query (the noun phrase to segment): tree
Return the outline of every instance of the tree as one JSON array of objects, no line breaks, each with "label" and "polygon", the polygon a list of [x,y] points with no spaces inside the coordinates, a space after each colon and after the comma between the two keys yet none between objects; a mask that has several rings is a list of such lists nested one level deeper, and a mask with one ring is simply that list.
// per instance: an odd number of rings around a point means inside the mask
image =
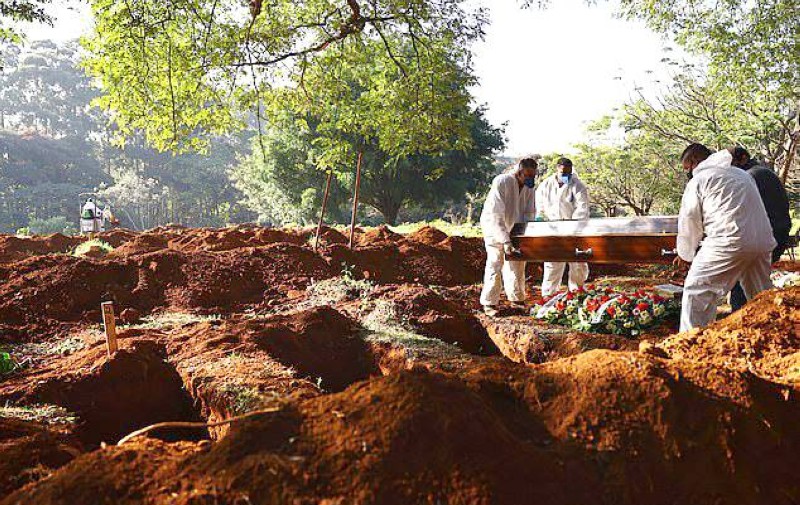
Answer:
[{"label": "tree", "polygon": [[[151,143],[161,149],[187,149],[204,147],[207,136],[230,132],[245,125],[245,110],[254,113],[259,125],[276,105],[291,104],[295,112],[320,118],[320,131],[328,129],[377,140],[382,149],[397,155],[399,150],[433,151],[452,146],[453,138],[465,138],[467,121],[457,114],[470,99],[464,86],[454,84],[460,79],[470,80],[468,43],[483,34],[484,11],[467,11],[464,0],[347,0],[252,2],[248,13],[238,0],[191,0],[120,2],[113,0],[92,0],[97,30],[86,42],[88,70],[100,81],[106,94],[97,102],[109,110],[123,136],[140,129]],[[326,166],[343,162],[345,145],[328,145]],[[350,84],[359,83],[356,94]]]},{"label": "tree", "polygon": [[751,130],[756,135],[763,135],[762,141],[776,144],[769,155],[775,161],[783,181],[787,180],[800,148],[800,45],[797,29],[800,24],[800,8],[795,0],[722,0],[715,2],[703,0],[676,0],[668,2],[654,2],[650,0],[622,0],[621,13],[630,18],[644,19],[651,27],[663,33],[672,35],[681,45],[708,60],[708,78],[705,84],[722,100],[744,112],[763,119],[765,115],[773,117],[763,128]]},{"label": "tree", "polygon": [[[382,150],[376,141],[368,142],[360,137],[343,137],[336,142],[351,142],[350,150],[360,150],[364,153],[361,201],[381,213],[386,223],[395,224],[402,207],[409,204],[441,210],[450,202],[463,200],[468,193],[477,191],[496,173],[492,157],[504,144],[502,130],[489,125],[480,109],[472,113],[469,149],[449,151],[436,155],[393,156]],[[261,220],[280,224],[295,223],[310,224],[317,216],[326,176],[315,163],[317,142],[322,137],[313,128],[317,121],[310,119],[299,123],[313,127],[304,133],[298,123],[290,123],[265,134],[263,152],[256,146],[253,155],[232,172],[237,186],[246,196],[245,204],[259,214]],[[341,222],[345,217],[353,180],[352,170],[334,170],[336,175],[329,206],[329,220]]]},{"label": "tree", "polygon": [[[52,18],[46,11],[45,6],[51,0],[0,0],[0,42],[6,41],[17,42],[21,42],[22,36],[12,24],[16,22],[37,22],[41,23],[52,24]],[[12,25],[6,24],[10,21]]]}]

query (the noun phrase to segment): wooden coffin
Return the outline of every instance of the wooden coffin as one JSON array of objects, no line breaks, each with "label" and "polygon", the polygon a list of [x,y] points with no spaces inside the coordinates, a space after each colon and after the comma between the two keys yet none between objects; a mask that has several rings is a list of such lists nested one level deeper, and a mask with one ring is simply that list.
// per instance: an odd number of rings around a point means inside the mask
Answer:
[{"label": "wooden coffin", "polygon": [[512,232],[512,242],[522,253],[521,257],[507,258],[510,260],[603,263],[671,263],[677,255],[676,246],[678,228],[676,216],[654,216],[648,217],[592,219],[581,221],[558,221],[521,223],[516,225]]}]

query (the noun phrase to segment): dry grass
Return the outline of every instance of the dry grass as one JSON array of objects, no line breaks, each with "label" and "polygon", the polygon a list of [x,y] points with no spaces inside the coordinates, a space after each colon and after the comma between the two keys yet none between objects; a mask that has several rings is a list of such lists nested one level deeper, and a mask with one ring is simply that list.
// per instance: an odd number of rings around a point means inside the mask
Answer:
[{"label": "dry grass", "polygon": [[9,418],[41,423],[50,425],[65,424],[74,424],[77,420],[76,416],[65,409],[56,405],[46,404],[38,404],[22,406],[18,406],[7,404],[0,408],[0,417]]}]

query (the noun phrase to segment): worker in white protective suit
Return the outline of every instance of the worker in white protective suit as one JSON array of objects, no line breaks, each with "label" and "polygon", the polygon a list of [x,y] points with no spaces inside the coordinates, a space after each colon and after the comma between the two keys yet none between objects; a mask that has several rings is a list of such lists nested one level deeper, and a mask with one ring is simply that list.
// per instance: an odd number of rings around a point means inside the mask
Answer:
[{"label": "worker in white protective suit", "polygon": [[[544,180],[538,188],[536,193],[537,211],[538,215],[549,221],[566,220],[587,220],[590,216],[588,187],[573,173],[573,162],[565,157],[558,160],[556,174]],[[544,266],[544,271],[542,287],[542,296],[550,296],[556,293],[560,288],[567,263],[547,262]],[[589,267],[587,263],[575,262],[569,262],[568,286],[570,290],[575,290],[584,285],[589,275]]]},{"label": "worker in white protective suit", "polygon": [[509,261],[505,258],[517,256],[521,253],[513,245],[509,236],[515,223],[534,220],[535,216],[535,185],[538,163],[534,158],[524,158],[512,172],[499,175],[494,179],[484,204],[480,219],[487,255],[484,280],[480,301],[486,315],[495,316],[503,286],[509,300],[515,305],[524,308],[526,295],[525,277],[526,263],[522,261]]},{"label": "worker in white protective suit", "polygon": [[102,219],[101,212],[92,198],[89,198],[82,207],[80,219],[80,229],[82,233],[89,234],[100,232],[102,225]]},{"label": "worker in white protective suit", "polygon": [[708,325],[715,320],[718,300],[729,292],[739,280],[748,300],[761,291],[771,288],[771,254],[776,245],[769,219],[754,179],[744,171],[732,167],[732,155],[726,150],[714,154],[702,144],[692,144],[682,154],[681,161],[689,179],[681,203],[677,244],[679,261],[692,262],[684,286],[680,330],[684,331]]}]

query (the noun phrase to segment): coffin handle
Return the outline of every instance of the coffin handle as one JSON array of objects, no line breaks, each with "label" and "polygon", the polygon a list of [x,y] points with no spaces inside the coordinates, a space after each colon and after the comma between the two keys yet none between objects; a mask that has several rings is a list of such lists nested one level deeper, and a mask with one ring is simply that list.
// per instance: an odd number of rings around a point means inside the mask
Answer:
[{"label": "coffin handle", "polygon": [[677,249],[667,250],[669,249],[663,249],[662,247],[661,252],[662,257],[673,257],[678,255]]},{"label": "coffin handle", "polygon": [[580,248],[576,248],[575,251],[575,256],[578,257],[589,257],[593,256],[593,249],[589,248],[585,250],[581,250]]}]

